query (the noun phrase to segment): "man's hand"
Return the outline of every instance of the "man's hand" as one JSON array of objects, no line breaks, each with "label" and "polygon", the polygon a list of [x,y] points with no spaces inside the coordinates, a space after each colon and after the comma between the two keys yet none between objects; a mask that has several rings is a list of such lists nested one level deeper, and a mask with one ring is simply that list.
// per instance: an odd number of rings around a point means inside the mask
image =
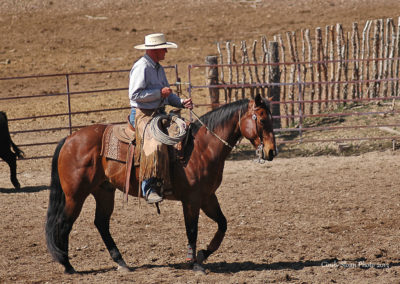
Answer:
[{"label": "man's hand", "polygon": [[167,98],[172,92],[171,88],[167,87],[163,87],[161,90],[161,94],[162,98]]},{"label": "man's hand", "polygon": [[182,103],[184,108],[193,109],[193,103],[191,98],[187,99],[183,100],[183,101]]}]

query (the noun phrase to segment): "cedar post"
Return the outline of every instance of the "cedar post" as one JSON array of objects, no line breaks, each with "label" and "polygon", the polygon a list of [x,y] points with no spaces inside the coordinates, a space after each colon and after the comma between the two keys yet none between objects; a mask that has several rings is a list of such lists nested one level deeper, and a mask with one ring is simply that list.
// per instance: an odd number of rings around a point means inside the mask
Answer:
[{"label": "cedar post", "polygon": [[[271,104],[271,112],[273,116],[280,116],[280,103],[279,105],[280,99],[280,85],[278,85],[280,82],[280,66],[273,63],[279,63],[279,51],[278,42],[274,41],[269,41],[269,53],[271,56],[271,63],[275,65],[271,65],[271,72],[269,82],[278,84],[273,86],[270,89],[270,97],[273,102],[279,102],[277,103]],[[278,118],[274,120],[273,128],[281,128],[281,120],[282,119]]]},{"label": "cedar post", "polygon": [[[211,66],[206,68],[206,84],[209,85],[218,85],[218,67],[216,66]],[[219,89],[214,87],[214,88],[209,87],[209,92],[211,105],[211,109],[216,109],[219,105]],[[205,61],[207,65],[217,65],[218,63],[218,57],[216,56],[207,56]]]}]

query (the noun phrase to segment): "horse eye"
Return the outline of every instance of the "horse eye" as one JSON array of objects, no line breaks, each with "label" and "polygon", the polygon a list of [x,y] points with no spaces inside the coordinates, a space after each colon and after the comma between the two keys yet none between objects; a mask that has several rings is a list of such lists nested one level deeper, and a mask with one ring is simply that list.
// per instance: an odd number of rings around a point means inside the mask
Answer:
[{"label": "horse eye", "polygon": [[262,119],[259,121],[263,124],[267,124],[267,119]]}]

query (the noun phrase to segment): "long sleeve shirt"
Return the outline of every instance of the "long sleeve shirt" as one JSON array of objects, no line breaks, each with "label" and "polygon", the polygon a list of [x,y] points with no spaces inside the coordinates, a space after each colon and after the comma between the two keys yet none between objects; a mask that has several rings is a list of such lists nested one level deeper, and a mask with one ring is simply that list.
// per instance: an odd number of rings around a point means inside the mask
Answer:
[{"label": "long sleeve shirt", "polygon": [[164,69],[160,64],[156,63],[146,54],[138,60],[133,66],[130,72],[129,89],[129,98],[131,107],[146,109],[154,109],[166,105],[173,105],[171,106],[182,108],[182,99],[172,92],[167,98],[163,99],[161,95],[161,89],[164,87],[169,87],[169,85]]}]

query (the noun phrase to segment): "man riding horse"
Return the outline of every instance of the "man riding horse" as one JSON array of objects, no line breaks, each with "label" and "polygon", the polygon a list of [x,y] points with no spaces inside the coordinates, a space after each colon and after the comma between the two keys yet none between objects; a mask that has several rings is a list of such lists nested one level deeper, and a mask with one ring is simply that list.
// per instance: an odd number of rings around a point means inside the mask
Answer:
[{"label": "man riding horse", "polygon": [[162,201],[161,189],[167,189],[171,187],[169,169],[169,163],[167,145],[161,143],[154,139],[149,130],[148,124],[153,117],[158,114],[164,112],[164,105],[171,105],[175,107],[193,109],[193,104],[191,99],[182,99],[173,93],[166,77],[164,69],[159,62],[164,59],[168,48],[177,48],[177,44],[165,40],[164,34],[160,33],[145,35],[145,44],[135,46],[135,49],[146,50],[145,55],[135,62],[130,72],[129,91],[129,95],[131,110],[129,120],[136,130],[136,145],[135,160],[139,160],[140,167],[139,180],[141,183],[142,192],[148,203],[156,203]]}]

